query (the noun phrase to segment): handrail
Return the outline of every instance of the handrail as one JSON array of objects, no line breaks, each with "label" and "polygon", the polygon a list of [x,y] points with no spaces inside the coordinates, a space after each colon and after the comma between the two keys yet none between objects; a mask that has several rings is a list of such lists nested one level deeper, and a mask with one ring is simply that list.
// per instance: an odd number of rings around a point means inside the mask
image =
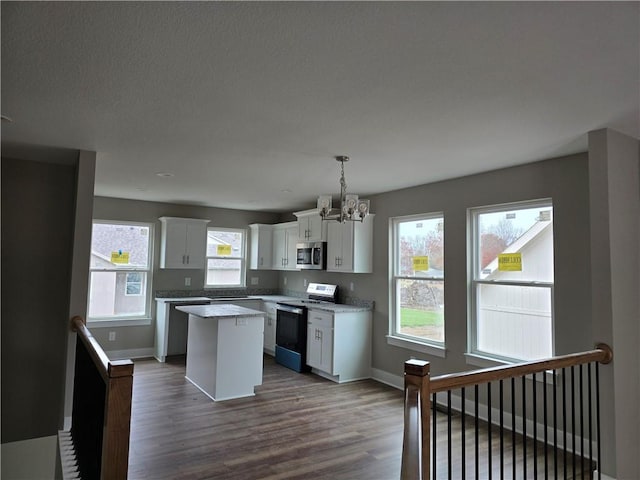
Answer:
[{"label": "handrail", "polygon": [[[84,347],[80,350],[76,350],[76,369],[74,385],[74,402],[71,434],[75,442],[81,442],[75,445],[76,453],[88,452],[87,464],[91,472],[88,476],[95,477],[100,471],[100,479],[123,480],[127,478],[134,363],[130,360],[119,360],[111,361],[86,326],[84,320],[78,316],[71,318],[71,329],[76,332],[81,343],[77,344],[77,348]],[[75,419],[77,410],[79,417]]]},{"label": "handrail", "polygon": [[457,388],[461,388],[505,379],[513,377],[519,377],[572,366],[593,362],[608,364],[613,358],[612,350],[608,345],[601,343],[594,350],[583,352],[558,356],[543,360],[491,367],[472,371],[441,375],[430,379],[430,392],[435,393]]},{"label": "handrail", "polygon": [[613,360],[612,348],[601,342],[592,350],[584,352],[559,356],[537,361],[493,367],[472,371],[441,375],[430,379],[430,364],[426,361],[412,359],[405,362],[404,383],[405,425],[402,458],[401,478],[406,480],[429,479],[431,462],[430,445],[431,395],[440,392],[444,392],[517,377],[524,377],[543,372],[597,362],[606,365]]}]

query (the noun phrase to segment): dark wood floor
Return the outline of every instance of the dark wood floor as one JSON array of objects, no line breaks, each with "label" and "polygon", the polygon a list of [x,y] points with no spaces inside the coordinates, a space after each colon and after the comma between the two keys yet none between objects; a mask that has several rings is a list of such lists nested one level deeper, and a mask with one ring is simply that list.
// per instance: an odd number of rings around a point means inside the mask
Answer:
[{"label": "dark wood floor", "polygon": [[[135,361],[129,468],[129,480],[264,479],[293,479],[398,480],[400,476],[403,424],[403,392],[371,380],[338,385],[313,374],[300,374],[276,364],[271,356],[265,356],[263,384],[256,388],[256,396],[242,399],[213,402],[185,379],[185,357],[169,357],[164,365],[152,359]],[[520,479],[545,478],[544,449],[540,445],[537,463],[533,459],[533,443],[528,441],[526,476],[524,470],[521,439],[517,438],[516,476],[512,474],[510,434],[504,440],[504,476],[501,478],[498,435],[492,435],[492,460],[490,468],[487,429],[481,423],[477,479],[489,478],[489,468],[493,478]],[[448,475],[446,414],[438,414],[436,478],[463,479],[460,440],[460,415],[452,416],[452,475]],[[473,420],[468,418],[466,424],[466,478],[476,478]],[[553,451],[548,451],[547,478],[574,478],[572,456],[567,457],[567,474],[563,473],[565,456],[561,452],[555,458],[558,463],[558,475],[553,472],[554,460]],[[575,478],[582,478],[579,459]]]},{"label": "dark wood floor", "polygon": [[403,429],[403,395],[401,391],[370,380],[339,385],[312,374],[300,374],[276,364],[271,357],[265,356],[263,385],[256,389],[256,396],[243,399],[213,402],[185,379],[184,357],[170,357],[165,365],[152,360],[137,360],[135,364],[129,469],[129,480],[194,479],[351,479],[386,480],[399,478]]}]

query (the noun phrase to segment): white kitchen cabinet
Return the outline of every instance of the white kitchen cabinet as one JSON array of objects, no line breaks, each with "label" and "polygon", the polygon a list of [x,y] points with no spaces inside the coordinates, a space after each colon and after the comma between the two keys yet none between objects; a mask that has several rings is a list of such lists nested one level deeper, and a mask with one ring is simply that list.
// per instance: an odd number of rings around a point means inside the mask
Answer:
[{"label": "white kitchen cabinet", "polygon": [[367,310],[340,312],[333,313],[325,310],[309,309],[307,320],[307,364],[312,367],[312,372],[339,383],[367,378],[371,377],[371,350],[372,320],[371,311]]},{"label": "white kitchen cabinet", "polygon": [[287,222],[273,225],[273,238],[272,261],[272,270],[296,270],[296,247],[298,231],[297,222]]},{"label": "white kitchen cabinet", "polygon": [[327,271],[354,273],[371,273],[373,262],[373,226],[374,214],[370,214],[361,222],[352,222],[348,221],[344,223],[329,222],[327,234]]},{"label": "white kitchen cabinet", "polygon": [[275,356],[276,334],[277,308],[277,302],[263,302],[263,306],[262,310],[266,313],[264,329],[264,352],[272,356]]},{"label": "white kitchen cabinet", "polygon": [[251,234],[250,241],[250,251],[249,268],[253,270],[272,270],[273,230],[273,225],[261,224],[249,224]]},{"label": "white kitchen cabinet", "polygon": [[316,209],[294,212],[294,214],[297,218],[298,230],[298,241],[303,242],[318,242],[327,240],[327,222],[322,220]]},{"label": "white kitchen cabinet", "polygon": [[209,220],[168,217],[161,217],[160,220],[162,225],[161,234],[161,243],[160,268],[173,269],[205,269],[206,249],[206,231]]}]

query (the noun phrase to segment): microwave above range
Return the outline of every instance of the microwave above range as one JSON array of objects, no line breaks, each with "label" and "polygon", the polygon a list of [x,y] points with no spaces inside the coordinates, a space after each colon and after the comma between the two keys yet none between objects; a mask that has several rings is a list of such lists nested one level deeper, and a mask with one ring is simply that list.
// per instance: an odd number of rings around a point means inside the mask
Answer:
[{"label": "microwave above range", "polygon": [[296,246],[296,268],[301,269],[309,269],[322,270],[326,269],[326,250],[327,242],[309,242],[307,243],[298,243]]}]

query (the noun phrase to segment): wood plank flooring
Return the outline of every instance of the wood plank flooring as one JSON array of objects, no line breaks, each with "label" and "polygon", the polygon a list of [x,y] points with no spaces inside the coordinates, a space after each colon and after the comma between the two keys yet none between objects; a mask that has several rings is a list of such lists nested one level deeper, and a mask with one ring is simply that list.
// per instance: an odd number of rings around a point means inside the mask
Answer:
[{"label": "wood plank flooring", "polygon": [[[164,364],[152,359],[135,361],[129,466],[129,480],[280,479],[397,480],[400,476],[403,429],[403,392],[372,380],[337,384],[312,374],[300,374],[275,363],[273,357],[265,356],[263,384],[255,389],[257,396],[215,403],[185,379],[185,357],[168,357]],[[446,414],[437,413],[438,458],[436,462],[437,478],[462,479],[460,443],[460,414],[452,416],[452,476],[448,475]],[[536,473],[534,466],[532,441],[527,442],[527,475],[523,474],[522,441],[517,437],[517,473],[513,478],[511,467],[511,435],[505,436],[505,479],[544,478],[544,449],[540,446]],[[486,426],[481,422],[479,453],[478,478],[499,478],[499,438],[493,430],[490,467],[488,459],[488,439]],[[466,478],[476,478],[473,419],[466,417]],[[564,457],[560,452],[558,475],[553,474],[553,453],[549,452],[548,478],[574,478],[572,456],[567,458],[567,475],[564,474]],[[582,477],[579,459],[575,478],[589,478],[588,468]]]},{"label": "wood plank flooring", "polygon": [[399,478],[403,429],[403,396],[402,391],[368,380],[339,385],[312,374],[300,374],[276,364],[271,357],[265,356],[263,385],[255,389],[257,396],[214,403],[184,378],[185,368],[184,357],[170,357],[165,365],[149,359],[135,361],[129,468],[129,480],[194,479],[349,479],[386,480]]}]

